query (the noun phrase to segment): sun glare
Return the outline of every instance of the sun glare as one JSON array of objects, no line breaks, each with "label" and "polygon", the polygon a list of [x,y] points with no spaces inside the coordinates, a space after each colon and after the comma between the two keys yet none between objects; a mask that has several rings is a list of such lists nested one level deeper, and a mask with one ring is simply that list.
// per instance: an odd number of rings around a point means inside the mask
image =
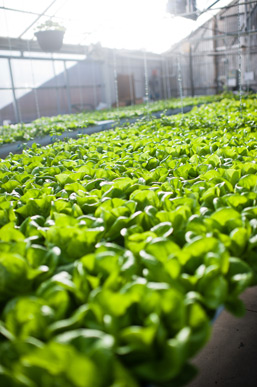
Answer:
[{"label": "sun glare", "polygon": [[182,38],[189,33],[194,23],[190,20],[186,20],[182,18],[174,18],[166,12],[166,8],[167,0],[132,0],[128,1],[122,0],[98,0],[94,1],[76,1],[81,4],[71,10],[70,7],[63,8],[61,15],[70,20],[67,26],[66,41],[70,43],[75,40],[81,35],[81,44],[87,44],[99,42],[104,46],[116,48],[139,49],[144,49],[158,53],[165,51],[176,41]]}]

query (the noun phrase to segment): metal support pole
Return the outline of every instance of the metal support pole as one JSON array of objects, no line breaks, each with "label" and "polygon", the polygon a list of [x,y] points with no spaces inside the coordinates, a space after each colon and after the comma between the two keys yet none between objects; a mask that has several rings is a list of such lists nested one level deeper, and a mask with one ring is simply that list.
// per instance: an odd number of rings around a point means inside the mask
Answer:
[{"label": "metal support pole", "polygon": [[[250,71],[250,62],[251,44],[251,37],[247,34],[245,38],[245,44],[247,48],[246,50],[246,54],[244,57],[244,61],[245,69],[244,73],[249,73]],[[249,5],[245,4],[245,31],[248,33],[250,31],[250,24],[251,18],[249,17],[248,19],[248,6]],[[250,82],[248,77],[246,81],[247,87],[247,91],[249,94],[250,86]],[[250,5],[249,7],[249,12],[250,10]]]},{"label": "metal support pole", "polygon": [[241,30],[241,26],[240,9],[240,5],[238,2],[238,83],[239,89],[240,107],[240,116],[242,112],[242,59],[241,44],[241,40],[240,36]]},{"label": "metal support pole", "polygon": [[14,107],[15,117],[17,122],[21,122],[21,118],[18,104],[16,96],[14,82],[10,58],[8,58],[8,63],[10,75],[11,81],[12,92],[13,98]]},{"label": "metal support pole", "polygon": [[113,49],[113,63],[114,81],[114,87],[116,103],[116,108],[119,109],[119,97],[118,84],[117,67],[117,61],[115,49]]},{"label": "metal support pole", "polygon": [[[218,58],[215,54],[214,56],[213,58],[214,70],[214,84],[216,88],[216,93],[217,95],[219,91],[218,80]],[[213,21],[213,33],[214,37],[216,35],[217,25],[217,20],[216,16],[214,16]],[[218,52],[217,51],[217,42],[214,38],[213,43],[213,49],[214,53]]]},{"label": "metal support pole", "polygon": [[97,64],[99,67],[99,63],[98,65],[97,61],[95,64],[93,60],[91,60],[91,66],[93,82],[93,95],[94,105],[94,109],[96,109],[98,105],[97,91],[96,89],[97,85],[96,78],[96,73],[95,68],[97,62]]},{"label": "metal support pole", "polygon": [[171,92],[170,77],[170,73],[169,68],[168,57],[165,62],[166,74],[166,78],[167,92],[167,96],[169,100],[171,97]]},{"label": "metal support pole", "polygon": [[179,92],[180,99],[181,105],[181,113],[183,116],[184,111],[183,106],[183,86],[182,79],[181,62],[181,58],[179,53],[179,56],[177,58],[177,76]]},{"label": "metal support pole", "polygon": [[66,65],[66,61],[64,61],[64,72],[66,88],[67,96],[68,108],[68,112],[70,113],[72,112],[71,99],[70,87],[68,73]]},{"label": "metal support pole", "polygon": [[163,99],[167,99],[167,83],[165,82],[167,78],[166,70],[164,62],[161,63],[160,74],[161,81],[160,94],[160,98]]},{"label": "metal support pole", "polygon": [[149,86],[148,71],[147,62],[146,51],[145,48],[143,52],[144,54],[143,61],[144,65],[144,69],[145,93],[145,99],[146,105],[147,117],[148,121],[150,119],[149,108]]},{"label": "metal support pole", "polygon": [[80,71],[80,66],[79,68],[80,64],[78,63],[76,64],[78,79],[79,96],[80,105],[80,109],[78,110],[83,111],[85,106],[85,105],[82,92],[81,80]]},{"label": "metal support pole", "polygon": [[55,84],[54,88],[55,87],[56,96],[57,110],[57,115],[60,114],[61,114],[61,110],[60,101],[59,91],[57,81],[57,77],[55,69],[55,64],[54,59],[52,54],[52,61],[51,59],[53,72],[54,78],[53,77]]},{"label": "metal support pole", "polygon": [[132,91],[134,91],[133,85],[134,86],[132,69],[131,68],[131,60],[128,56],[127,64],[128,62],[128,66],[129,82],[130,98],[130,105],[136,104],[135,103],[135,95],[133,94],[136,94]]},{"label": "metal support pole", "polygon": [[190,79],[191,91],[191,95],[194,96],[195,94],[194,86],[193,69],[193,65],[192,48],[190,43],[189,50],[189,65]]},{"label": "metal support pole", "polygon": [[112,100],[113,102],[112,95],[110,80],[111,76],[110,71],[109,60],[108,55],[106,52],[103,64],[103,75],[104,85],[105,99],[105,103],[106,103],[108,108],[110,108],[112,105]]}]

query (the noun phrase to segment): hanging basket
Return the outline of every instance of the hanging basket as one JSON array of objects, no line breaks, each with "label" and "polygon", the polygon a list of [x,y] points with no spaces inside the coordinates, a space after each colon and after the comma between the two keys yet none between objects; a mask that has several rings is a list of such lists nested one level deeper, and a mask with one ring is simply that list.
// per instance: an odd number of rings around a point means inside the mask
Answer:
[{"label": "hanging basket", "polygon": [[43,31],[39,31],[35,33],[36,38],[41,49],[46,52],[55,52],[60,50],[63,44],[63,40],[65,31],[59,30],[47,30]]}]

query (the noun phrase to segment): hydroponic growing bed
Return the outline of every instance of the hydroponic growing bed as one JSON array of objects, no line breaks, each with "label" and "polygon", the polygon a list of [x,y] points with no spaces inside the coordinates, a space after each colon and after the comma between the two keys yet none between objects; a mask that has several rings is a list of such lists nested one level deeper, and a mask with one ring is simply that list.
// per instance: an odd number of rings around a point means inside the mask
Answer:
[{"label": "hydroponic growing bed", "polygon": [[122,128],[40,148],[35,145],[21,155],[12,155],[0,163],[1,190],[0,195],[0,300],[2,308],[0,327],[0,381],[2,386],[61,387],[137,387],[142,385],[177,386],[185,384],[195,374],[189,360],[207,343],[211,329],[211,322],[218,308],[223,306],[236,315],[242,315],[244,308],[238,297],[244,289],[257,283],[257,175],[256,98],[242,101],[227,100],[202,107],[186,115],[137,123],[129,128]]},{"label": "hydroponic growing bed", "polygon": [[[172,98],[174,99],[157,101],[146,104],[121,108],[110,109],[101,111],[89,111],[75,114],[59,115],[52,117],[42,117],[28,124],[21,123],[13,125],[4,126],[0,127],[0,145],[11,143],[15,141],[21,141],[25,142],[45,136],[57,136],[69,131],[73,131],[77,129],[84,129],[90,126],[99,124],[98,122],[113,120],[117,121],[118,120],[136,118],[142,118],[146,113],[151,114],[158,112],[177,109],[181,109],[181,100]],[[183,99],[182,105],[183,107],[194,106],[204,103],[218,101],[222,99],[222,95],[210,95],[212,96],[187,97]],[[229,98],[237,98],[232,93]]]}]

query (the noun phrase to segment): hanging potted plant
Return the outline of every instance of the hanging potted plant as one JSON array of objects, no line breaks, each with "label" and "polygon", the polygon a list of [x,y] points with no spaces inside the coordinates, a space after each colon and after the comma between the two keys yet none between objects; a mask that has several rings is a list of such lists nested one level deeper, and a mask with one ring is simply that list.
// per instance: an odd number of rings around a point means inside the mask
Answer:
[{"label": "hanging potted plant", "polygon": [[55,52],[60,50],[62,46],[64,34],[66,30],[65,27],[56,22],[51,21],[53,20],[49,20],[44,23],[38,26],[36,31],[34,34],[36,37],[40,47],[43,51],[50,52]]}]

